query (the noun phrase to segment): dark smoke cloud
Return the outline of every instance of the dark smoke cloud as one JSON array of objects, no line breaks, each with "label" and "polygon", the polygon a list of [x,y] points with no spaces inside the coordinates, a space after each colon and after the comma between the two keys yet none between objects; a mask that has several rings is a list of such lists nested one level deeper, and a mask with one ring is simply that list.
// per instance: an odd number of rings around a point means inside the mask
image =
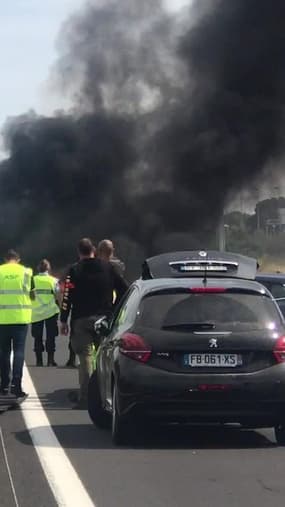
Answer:
[{"label": "dark smoke cloud", "polygon": [[73,106],[71,113],[45,118],[30,114],[11,120],[5,128],[5,141],[11,157],[1,164],[1,248],[15,243],[31,258],[50,254],[62,262],[73,258],[72,243],[85,233],[99,238],[111,235],[117,239],[124,255],[131,251],[135,257],[163,249],[210,246],[219,216],[231,195],[261,177],[265,167],[284,156],[283,143],[285,88],[285,38],[284,33],[285,5],[283,0],[196,0],[191,8],[179,17],[166,13],[160,0],[107,0],[100,2],[91,1],[65,24],[58,42],[59,57],[53,71],[53,79],[61,90],[72,98]]},{"label": "dark smoke cloud", "polygon": [[118,198],[121,193],[120,189],[121,175],[126,167],[130,166],[135,159],[133,135],[134,126],[131,121],[115,116],[97,113],[76,118],[69,116],[53,118],[24,117],[9,126],[6,139],[11,151],[10,159],[5,162],[5,169],[2,173],[2,187],[9,197],[5,214],[8,228],[17,239],[17,244],[25,247],[24,250],[44,253],[45,250],[56,253],[67,246],[70,239],[77,240],[78,236],[92,232],[96,233],[94,216],[103,206],[107,214],[112,204],[106,198],[111,181],[112,188],[117,188]]},{"label": "dark smoke cloud", "polygon": [[[178,106],[171,110],[169,126],[158,135],[162,164],[169,165],[173,184],[172,207],[167,201],[168,223],[196,229],[199,223],[204,224],[221,213],[227,199],[232,193],[249,184],[255,178],[261,178],[264,167],[273,159],[278,159],[284,149],[285,57],[284,53],[285,45],[283,21],[285,13],[285,3],[281,0],[271,3],[266,0],[197,0],[193,8],[199,22],[183,36],[179,48],[179,54],[187,66],[192,87],[190,93],[180,95]],[[170,211],[173,207],[177,212],[173,215]]]},{"label": "dark smoke cloud", "polygon": [[74,97],[78,108],[97,111],[101,109],[132,114],[141,113],[175,97],[180,86],[177,76],[181,64],[175,55],[174,38],[178,31],[174,19],[167,14],[163,7],[162,0],[104,0],[104,2],[93,1],[88,3],[84,9],[73,17],[64,25],[58,43],[58,50],[61,55],[55,69],[57,77],[64,90],[68,89],[74,91],[74,80],[77,84]]}]

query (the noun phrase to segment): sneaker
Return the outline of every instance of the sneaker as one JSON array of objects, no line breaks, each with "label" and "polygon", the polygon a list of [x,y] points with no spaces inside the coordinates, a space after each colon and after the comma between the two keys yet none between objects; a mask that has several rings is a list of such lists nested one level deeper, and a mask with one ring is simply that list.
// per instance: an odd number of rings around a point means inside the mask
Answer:
[{"label": "sneaker", "polygon": [[9,393],[9,388],[7,387],[2,387],[1,385],[0,390],[0,394],[4,396],[7,396]]},{"label": "sneaker", "polygon": [[55,367],[59,366],[57,364],[54,360],[51,360],[47,362],[47,366],[50,367]]},{"label": "sneaker", "polygon": [[47,366],[50,367],[55,367],[57,366],[57,362],[56,364],[54,357],[54,352],[48,352]]},{"label": "sneaker", "polygon": [[11,389],[11,394],[16,395],[14,396],[18,399],[24,399],[28,397],[28,394],[23,391],[22,389],[15,386],[12,386]]},{"label": "sneaker", "polygon": [[36,366],[38,367],[42,367],[43,365],[43,356],[42,352],[37,352],[35,353],[36,357]]}]

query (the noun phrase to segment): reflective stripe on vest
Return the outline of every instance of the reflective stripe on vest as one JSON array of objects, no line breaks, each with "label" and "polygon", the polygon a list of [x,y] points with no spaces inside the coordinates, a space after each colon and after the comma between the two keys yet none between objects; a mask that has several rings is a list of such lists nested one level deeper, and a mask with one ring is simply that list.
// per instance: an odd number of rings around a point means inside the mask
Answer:
[{"label": "reflective stripe on vest", "polygon": [[59,313],[59,308],[55,300],[55,287],[58,280],[50,275],[42,274],[44,275],[37,275],[34,277],[35,291],[35,300],[33,301],[32,312],[32,322],[38,322],[53,317]]},{"label": "reflective stripe on vest", "polygon": [[23,290],[0,290],[0,294],[24,294],[22,293],[27,291]]},{"label": "reflective stripe on vest", "polygon": [[32,309],[32,305],[0,305],[0,310],[7,309],[15,310],[17,309],[21,310],[22,309]]},{"label": "reflective stripe on vest", "polygon": [[36,294],[54,294],[54,291],[50,289],[36,289]]},{"label": "reflective stripe on vest", "polygon": [[31,321],[32,305],[30,297],[32,273],[32,270],[16,263],[8,263],[0,266],[0,324],[29,324]]}]

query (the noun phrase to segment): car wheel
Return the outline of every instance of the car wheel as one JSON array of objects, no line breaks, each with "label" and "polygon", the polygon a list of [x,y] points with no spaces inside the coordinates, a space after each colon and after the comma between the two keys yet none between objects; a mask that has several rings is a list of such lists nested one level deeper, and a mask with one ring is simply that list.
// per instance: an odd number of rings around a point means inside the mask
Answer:
[{"label": "car wheel", "polygon": [[118,411],[118,390],[115,384],[113,389],[112,408],[112,439],[114,444],[119,445],[123,445],[130,441],[131,433],[131,427],[129,419],[125,416],[121,416]]},{"label": "car wheel", "polygon": [[88,412],[90,417],[92,421],[98,428],[105,429],[109,427],[110,423],[110,417],[108,413],[103,409],[98,380],[97,372],[95,370],[90,379],[88,387]]},{"label": "car wheel", "polygon": [[281,424],[275,427],[275,437],[278,445],[281,446],[285,446],[285,425],[283,424]]}]

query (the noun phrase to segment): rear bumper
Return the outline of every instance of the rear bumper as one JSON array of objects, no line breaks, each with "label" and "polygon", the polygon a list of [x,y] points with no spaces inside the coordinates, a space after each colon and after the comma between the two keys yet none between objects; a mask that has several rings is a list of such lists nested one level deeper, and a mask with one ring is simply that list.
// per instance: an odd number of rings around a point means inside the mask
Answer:
[{"label": "rear bumper", "polygon": [[266,402],[254,403],[245,401],[237,403],[218,402],[210,403],[203,400],[199,403],[176,401],[171,402],[159,399],[145,400],[141,399],[126,408],[125,414],[138,418],[144,418],[164,422],[204,423],[237,423],[245,426],[264,427],[270,427],[285,421],[285,403],[274,403]]},{"label": "rear bumper", "polygon": [[252,374],[217,374],[213,375],[175,374],[166,371],[154,369],[146,365],[137,364],[133,361],[126,359],[127,363],[121,364],[117,381],[119,392],[119,409],[121,414],[142,417],[164,421],[211,422],[251,424],[258,426],[270,426],[285,420],[285,365],[278,365]]}]

